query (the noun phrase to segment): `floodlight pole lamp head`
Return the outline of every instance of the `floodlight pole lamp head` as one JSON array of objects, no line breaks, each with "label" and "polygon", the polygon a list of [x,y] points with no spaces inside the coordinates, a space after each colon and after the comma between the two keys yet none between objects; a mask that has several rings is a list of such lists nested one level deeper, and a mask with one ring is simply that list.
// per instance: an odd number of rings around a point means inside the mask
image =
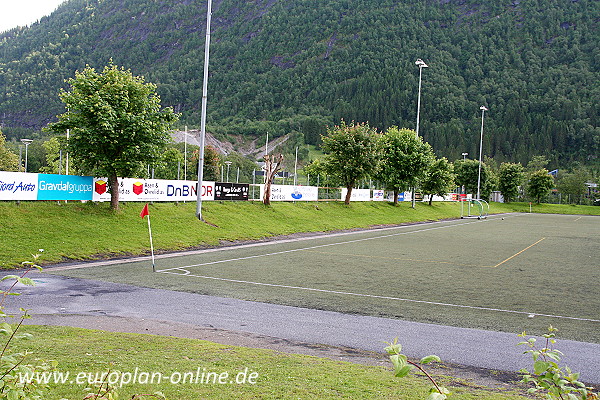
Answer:
[{"label": "floodlight pole lamp head", "polygon": [[420,58],[415,61],[415,63],[419,68],[419,78],[418,95],[417,114],[416,131],[415,129],[416,135],[418,138],[419,132],[420,109],[421,86],[422,80],[422,70],[423,68],[427,68],[429,66]]},{"label": "floodlight pole lamp head", "polygon": [[489,111],[487,110],[489,109],[482,105],[480,109],[482,112],[481,131],[480,138],[479,159],[478,175],[477,194],[477,199],[480,199],[480,189],[481,180],[482,158],[482,147],[483,135],[484,121],[484,117],[485,111]]}]

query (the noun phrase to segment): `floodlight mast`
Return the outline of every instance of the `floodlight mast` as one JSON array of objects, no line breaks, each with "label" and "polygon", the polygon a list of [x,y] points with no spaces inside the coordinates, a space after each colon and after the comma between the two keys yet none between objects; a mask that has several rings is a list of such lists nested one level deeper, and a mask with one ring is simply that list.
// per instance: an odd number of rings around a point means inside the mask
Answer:
[{"label": "floodlight mast", "polygon": [[421,98],[422,76],[422,69],[424,68],[428,68],[428,65],[421,59],[417,59],[415,63],[419,68],[419,79],[418,94],[417,113],[416,132],[416,136],[420,135],[419,134],[419,130],[420,110]]},{"label": "floodlight mast", "polygon": [[34,141],[31,139],[21,139],[21,141],[25,146],[25,157],[24,172],[27,172],[28,166],[28,146]]},{"label": "floodlight mast", "polygon": [[210,35],[212,0],[208,0],[207,5],[207,16],[206,29],[205,50],[204,75],[203,84],[201,118],[201,125],[199,145],[198,177],[197,190],[197,200],[196,215],[199,220],[203,221],[202,214],[202,187],[204,158],[204,148],[206,124],[207,94],[209,57]]},{"label": "floodlight mast", "polygon": [[[421,100],[421,93],[422,73],[422,69],[429,67],[423,60],[418,58],[415,63],[419,68],[419,81],[418,92],[417,115],[416,128],[415,132],[417,139],[419,135],[420,108]],[[412,207],[414,210],[416,201],[415,197],[416,193],[416,186],[413,186],[412,191]]]},{"label": "floodlight mast", "polygon": [[480,109],[482,111],[481,124],[480,144],[479,153],[479,162],[478,173],[477,194],[477,199],[480,199],[480,189],[481,180],[482,158],[482,145],[483,137],[484,121],[484,117],[485,111],[489,111],[488,110],[485,106],[481,106]]}]

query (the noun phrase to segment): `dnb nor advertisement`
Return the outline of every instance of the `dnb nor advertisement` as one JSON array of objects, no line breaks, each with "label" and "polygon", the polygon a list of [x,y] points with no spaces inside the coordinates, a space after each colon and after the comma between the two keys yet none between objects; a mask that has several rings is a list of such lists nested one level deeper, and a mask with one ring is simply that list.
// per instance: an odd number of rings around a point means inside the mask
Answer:
[{"label": "dnb nor advertisement", "polygon": [[37,200],[38,192],[38,174],[0,171],[0,200]]},{"label": "dnb nor advertisement", "polygon": [[[143,202],[158,201],[195,201],[197,198],[197,181],[191,181],[165,180],[153,179],[118,178],[119,201],[139,201]],[[107,178],[94,178],[93,201],[110,201],[109,184]],[[204,181],[202,184],[202,200],[214,200],[214,182],[208,182]]]},{"label": "dnb nor advertisement", "polygon": [[37,200],[92,200],[93,182],[93,178],[85,176],[59,175],[47,174],[38,174],[38,193]]},{"label": "dnb nor advertisement", "polygon": [[[279,185],[271,185],[271,201],[318,201],[318,187],[308,186]],[[260,185],[261,198],[263,197],[265,185]]]}]

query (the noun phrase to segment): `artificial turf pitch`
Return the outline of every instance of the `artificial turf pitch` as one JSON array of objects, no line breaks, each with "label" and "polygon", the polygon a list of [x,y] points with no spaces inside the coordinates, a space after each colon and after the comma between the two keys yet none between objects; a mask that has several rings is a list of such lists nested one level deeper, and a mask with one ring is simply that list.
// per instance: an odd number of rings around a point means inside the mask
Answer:
[{"label": "artificial turf pitch", "polygon": [[525,214],[511,214],[480,220],[465,219],[386,228],[247,246],[237,246],[158,259],[153,274],[150,261],[129,262],[72,269],[50,268],[47,272],[137,285],[311,308],[456,326],[516,332],[544,333],[549,325],[557,326],[560,337],[600,344],[600,297],[597,292],[600,279],[600,217],[592,216]]}]

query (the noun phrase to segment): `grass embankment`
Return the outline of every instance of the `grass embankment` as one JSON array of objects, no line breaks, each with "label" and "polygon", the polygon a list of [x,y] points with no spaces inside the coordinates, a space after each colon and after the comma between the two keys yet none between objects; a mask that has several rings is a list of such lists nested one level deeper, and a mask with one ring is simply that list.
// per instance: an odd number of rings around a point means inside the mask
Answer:
[{"label": "grass embankment", "polygon": [[[22,346],[33,351],[32,357],[58,361],[58,371],[70,373],[69,380],[74,380],[78,373],[91,373],[93,377],[108,370],[134,375],[137,368],[138,381],[151,381],[143,373],[162,373],[164,377],[161,384],[128,384],[119,389],[119,398],[131,398],[132,394],[146,394],[161,390],[170,400],[199,399],[288,399],[331,398],[362,399],[424,399],[432,385],[422,376],[412,376],[400,379],[394,378],[390,368],[359,365],[315,357],[285,354],[273,351],[222,345],[199,340],[132,334],[121,334],[73,328],[28,326],[22,329],[34,334],[33,340],[16,343],[15,350]],[[513,393],[479,389],[467,384],[452,389],[454,399],[522,400],[527,399]],[[86,385],[68,384],[52,384],[46,400],[71,399],[81,399]],[[195,376],[197,369],[206,373],[229,374],[225,384],[211,383],[171,383],[170,379],[176,381],[190,371]],[[235,384],[235,380],[247,368],[247,378],[253,373],[254,383]],[[439,377],[444,385],[452,385],[449,378]]]},{"label": "grass embankment", "polygon": [[[195,217],[195,203],[157,203],[150,205],[154,243],[156,251],[170,251],[203,246],[214,246],[223,241],[254,239],[298,232],[312,232],[366,227],[384,224],[397,224],[460,217],[460,206],[456,203],[419,204],[413,210],[407,202],[397,207],[381,202],[357,203],[346,206],[341,202],[313,203],[276,203],[269,207],[253,202],[203,202],[203,217],[214,226],[198,221]],[[14,267],[27,260],[40,249],[45,249],[39,261],[43,264],[54,263],[66,260],[79,260],[145,254],[150,250],[146,222],[138,217],[143,205],[139,203],[122,204],[119,212],[110,211],[107,204],[42,202],[17,204],[4,202],[0,206],[0,267]],[[539,212],[600,215],[600,207],[560,205],[533,205],[533,212]],[[492,212],[529,212],[529,204],[521,203],[502,204],[492,203]]]}]

